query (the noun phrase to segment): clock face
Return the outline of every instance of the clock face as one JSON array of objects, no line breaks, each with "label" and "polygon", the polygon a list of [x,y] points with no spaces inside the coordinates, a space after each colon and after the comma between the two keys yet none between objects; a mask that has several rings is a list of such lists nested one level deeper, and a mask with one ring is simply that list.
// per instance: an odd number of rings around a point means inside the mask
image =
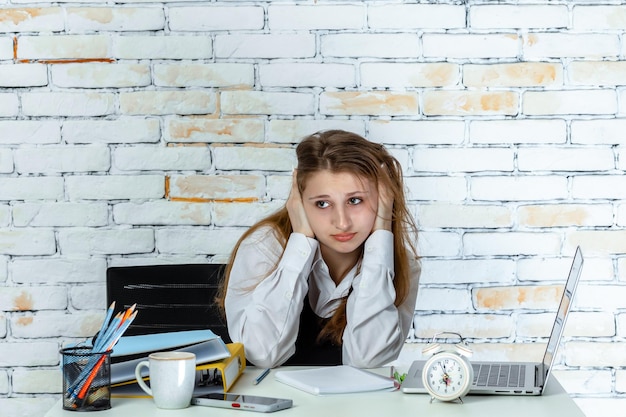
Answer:
[{"label": "clock face", "polygon": [[465,395],[469,390],[473,376],[473,370],[468,362],[458,355],[453,353],[444,352],[435,355],[428,360],[423,371],[423,383],[431,395],[435,398],[444,401],[452,401]]}]

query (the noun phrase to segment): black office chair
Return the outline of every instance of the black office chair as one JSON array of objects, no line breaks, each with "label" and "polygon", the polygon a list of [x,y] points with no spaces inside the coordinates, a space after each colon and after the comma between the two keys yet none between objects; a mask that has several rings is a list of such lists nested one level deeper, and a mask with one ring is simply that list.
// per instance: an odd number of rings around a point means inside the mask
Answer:
[{"label": "black office chair", "polygon": [[107,269],[107,306],[116,301],[115,313],[126,309],[136,303],[138,313],[136,317],[124,335],[136,335],[175,331],[210,329],[226,343],[231,343],[226,324],[214,301],[225,265],[221,264],[166,264],[160,265],[111,267]]}]

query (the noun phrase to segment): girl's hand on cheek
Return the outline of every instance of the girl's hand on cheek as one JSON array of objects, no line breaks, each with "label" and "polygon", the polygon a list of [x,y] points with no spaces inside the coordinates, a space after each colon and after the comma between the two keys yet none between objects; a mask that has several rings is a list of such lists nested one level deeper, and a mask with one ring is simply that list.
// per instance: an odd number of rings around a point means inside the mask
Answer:
[{"label": "girl's hand on cheek", "polygon": [[382,181],[379,181],[378,188],[378,204],[377,215],[374,226],[373,230],[385,230],[392,231],[393,202],[393,197],[390,193],[388,189],[383,185]]},{"label": "girl's hand on cheek", "polygon": [[297,170],[294,170],[293,174],[291,191],[287,201],[286,206],[292,226],[294,232],[303,234],[314,239],[314,234],[309,224],[304,208],[301,195],[297,185]]}]

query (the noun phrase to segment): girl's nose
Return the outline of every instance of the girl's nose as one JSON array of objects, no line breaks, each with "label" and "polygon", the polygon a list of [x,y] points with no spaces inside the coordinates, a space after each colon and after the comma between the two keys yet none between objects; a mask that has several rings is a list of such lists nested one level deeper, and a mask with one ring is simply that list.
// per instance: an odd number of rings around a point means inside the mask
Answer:
[{"label": "girl's nose", "polygon": [[333,220],[333,224],[337,229],[342,230],[348,230],[351,226],[351,220],[349,215],[344,207],[338,207],[335,211]]}]

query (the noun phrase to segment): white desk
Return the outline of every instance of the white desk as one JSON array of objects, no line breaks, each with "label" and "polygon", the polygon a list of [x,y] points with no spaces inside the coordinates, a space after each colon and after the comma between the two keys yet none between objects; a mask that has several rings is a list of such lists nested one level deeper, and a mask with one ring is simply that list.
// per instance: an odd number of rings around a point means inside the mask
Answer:
[{"label": "white desk", "polygon": [[[260,370],[252,368],[247,368],[231,391],[237,393],[279,397],[293,399],[294,407],[269,414],[278,417],[344,417],[433,416],[452,417],[456,416],[477,417],[504,415],[508,417],[551,417],[555,416],[584,417],[583,413],[566,393],[555,378],[551,378],[545,394],[540,397],[495,396],[468,396],[463,399],[464,404],[454,403],[429,402],[429,396],[421,394],[404,394],[400,391],[326,396],[316,396],[309,394],[275,381],[273,371],[256,387],[252,382]],[[234,417],[238,415],[250,417],[265,414],[224,409],[195,406],[180,410],[163,410],[156,408],[151,399],[126,399],[112,398],[112,409],[87,414],[97,417],[121,416],[144,417]],[[77,417],[77,412],[63,410],[60,400],[44,417]]]}]

